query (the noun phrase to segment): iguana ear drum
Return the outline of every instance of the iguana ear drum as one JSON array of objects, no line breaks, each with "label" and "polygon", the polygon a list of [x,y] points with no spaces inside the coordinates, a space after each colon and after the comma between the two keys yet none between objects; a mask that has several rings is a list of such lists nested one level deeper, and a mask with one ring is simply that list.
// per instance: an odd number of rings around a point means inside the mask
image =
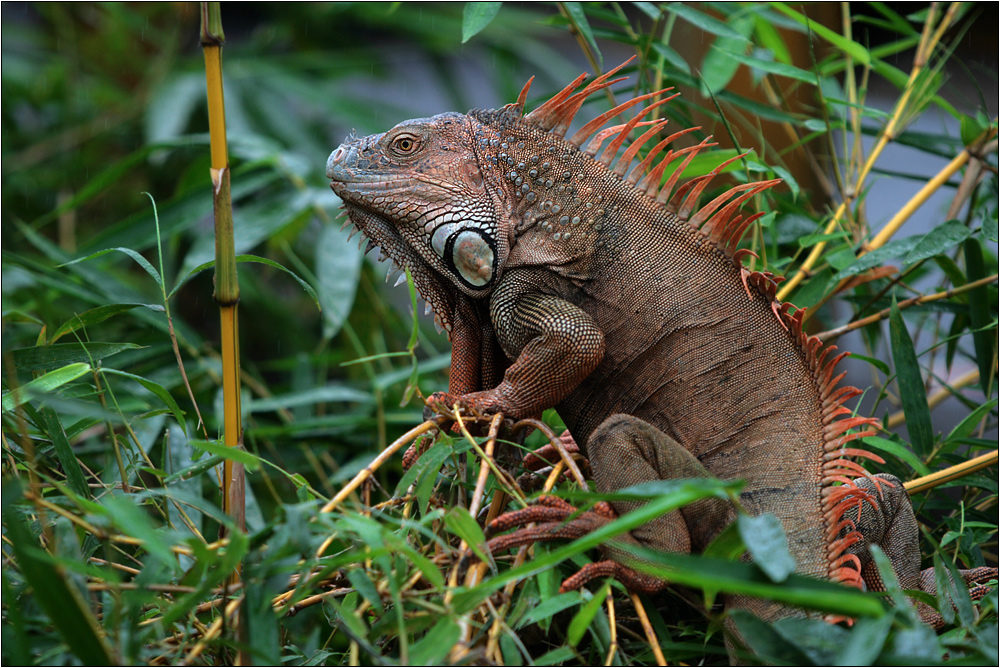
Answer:
[{"label": "iguana ear drum", "polygon": [[486,286],[492,281],[495,271],[496,254],[493,239],[483,231],[464,229],[456,232],[447,239],[444,249],[443,258],[455,274],[470,288],[482,288]]}]

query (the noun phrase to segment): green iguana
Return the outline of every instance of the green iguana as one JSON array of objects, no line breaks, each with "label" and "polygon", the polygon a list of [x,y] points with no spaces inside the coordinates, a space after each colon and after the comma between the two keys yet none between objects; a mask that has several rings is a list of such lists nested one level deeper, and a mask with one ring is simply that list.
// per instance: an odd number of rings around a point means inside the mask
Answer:
[{"label": "green iguana", "polygon": [[[406,121],[383,134],[347,140],[329,156],[326,173],[356,227],[399,266],[406,268],[453,344],[449,390],[430,400],[523,419],[555,406],[575,441],[584,446],[599,491],[613,491],[651,480],[705,476],[747,480],[740,501],[750,514],[772,513],[782,522],[799,573],[871,589],[883,589],[867,545],[878,544],[889,557],[904,588],[934,591],[933,569],[921,573],[917,523],[901,481],[889,475],[869,476],[855,458],[881,459],[851,443],[876,431],[876,419],[856,416],[843,404],[861,391],[838,386],[837,363],[844,356],[803,333],[803,311],[776,301],[774,276],[745,268],[740,261],[752,252],[737,247],[745,228],[761,214],[741,217],[740,206],[778,181],[738,185],[701,206],[698,197],[721,168],[679,186],[678,175],[709,142],[669,151],[671,142],[696,128],[677,131],[657,142],[633,168],[640,149],[663,132],[666,121],[641,121],[650,111],[671,99],[663,90],[622,103],[566,137],[572,119],[589,96],[623,79],[611,78],[624,64],[576,92],[585,74],[532,112],[523,113],[530,80],[514,105]],[[535,522],[542,524],[491,540],[494,551],[543,539],[579,537],[636,506],[623,502],[581,513],[565,502],[551,499],[497,518],[494,531]],[[702,501],[642,526],[624,539],[655,549],[676,552],[699,551],[736,516],[727,502]],[[664,583],[621,564],[622,556],[610,548],[609,559],[587,567],[563,585],[576,588],[593,577],[612,575],[635,590],[656,591]],[[774,603],[734,596],[725,602],[770,619],[794,613]],[[655,100],[626,124],[600,129],[610,119],[650,99]],[[962,572],[968,583],[997,575],[995,568]],[[649,127],[619,155],[633,129]],[[664,183],[665,168],[681,157],[683,162]],[[922,605],[924,618],[933,622],[934,610]]]}]

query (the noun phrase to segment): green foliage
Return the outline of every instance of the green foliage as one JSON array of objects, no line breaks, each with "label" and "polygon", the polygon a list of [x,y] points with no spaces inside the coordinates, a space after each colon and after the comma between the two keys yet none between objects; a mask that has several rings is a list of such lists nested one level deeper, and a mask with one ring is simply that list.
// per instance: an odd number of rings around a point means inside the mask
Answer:
[{"label": "green foliage", "polygon": [[[378,133],[406,117],[491,104],[466,90],[454,73],[458,58],[475,64],[499,102],[512,102],[528,74],[538,74],[531,106],[579,73],[563,53],[580,53],[603,72],[623,50],[639,55],[624,95],[676,84],[686,94],[664,109],[676,129],[723,117],[714,134],[734,143],[691,164],[690,174],[706,173],[727,157],[754,150],[726,171],[732,183],[780,176],[789,185],[758,196],[752,206],[766,213],[746,237],[760,267],[790,276],[819,254],[789,300],[810,307],[817,333],[885,311],[851,343],[871,379],[862,413],[883,417],[889,429],[864,442],[887,462],[869,466],[911,480],[997,448],[997,308],[997,122],[986,110],[967,106],[943,75],[978,9],[960,6],[923,71],[914,76],[893,64],[917,45],[927,16],[900,16],[890,4],[874,3],[847,23],[820,21],[787,4],[565,3],[531,9],[502,3],[266,6],[243,18],[222,11],[227,37],[224,67],[239,268],[245,452],[222,448],[218,317],[207,272],[214,259],[203,66],[195,5],[54,4],[4,10],[3,127],[3,659],[5,664],[227,663],[245,650],[256,663],[310,664],[495,662],[552,665],[656,663],[633,602],[616,582],[595,582],[591,590],[557,593],[561,580],[598,555],[594,546],[701,497],[735,495],[738,482],[669,481],[602,497],[561,482],[558,492],[583,507],[601,498],[652,498],[645,506],[568,545],[537,546],[527,562],[485,554],[482,515],[470,512],[485,441],[442,435],[408,472],[394,458],[334,511],[321,508],[389,443],[423,419],[419,398],[447,386],[448,342],[421,316],[415,293],[383,287],[383,267],[366,259],[333,220],[339,203],[322,175],[326,157],[347,132]],[[690,588],[640,598],[667,662],[727,663],[723,635],[737,627],[758,659],[777,664],[996,663],[996,589],[974,608],[964,589],[949,585],[952,570],[996,563],[996,466],[913,498],[924,535],[922,565],[934,569],[942,595],[920,599],[940,609],[949,626],[940,636],[919,623],[890,572],[883,571],[896,607],[877,597],[794,575],[783,533],[772,517],[742,517],[700,556],[636,552],[637,566]],[[926,184],[934,169],[877,161],[869,181],[859,177],[866,154],[892,121],[892,141],[922,155],[952,159],[968,146],[980,180],[960,186],[962,171],[948,177],[932,230],[903,232],[871,253],[865,244],[887,221],[867,214],[868,205],[897,184]],[[727,623],[714,600],[737,592],[858,618],[851,629],[813,617],[769,623],[737,611]],[[233,521],[222,514],[217,474],[225,457],[247,466],[247,532],[216,539]],[[432,110],[389,89],[392,54],[401,52],[420,67],[421,84],[447,98]],[[506,490],[516,500],[527,494],[490,469],[481,509]],[[934,112],[955,120],[952,133],[910,129],[919,115]],[[906,103],[881,107],[864,97],[877,78]],[[702,57],[682,50],[679,38],[693,30],[710,45]],[[939,392],[956,396],[954,428],[937,408]],[[909,297],[949,290],[947,298],[912,304]],[[242,646],[232,631],[236,609],[247,632]],[[844,200],[848,212],[828,231],[832,211]],[[869,26],[892,36],[870,47]],[[608,102],[597,98],[584,113],[601,113]],[[237,564],[243,583],[226,589]],[[773,558],[739,561],[743,552]]]}]

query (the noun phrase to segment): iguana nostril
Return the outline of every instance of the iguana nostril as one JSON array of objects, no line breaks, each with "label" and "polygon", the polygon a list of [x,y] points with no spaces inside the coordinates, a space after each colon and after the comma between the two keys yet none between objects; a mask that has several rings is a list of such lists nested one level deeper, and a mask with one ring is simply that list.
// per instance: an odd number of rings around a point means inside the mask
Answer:
[{"label": "iguana nostril", "polygon": [[331,153],[328,159],[326,167],[326,174],[328,178],[334,178],[334,173],[342,166],[339,164],[349,152],[342,146],[340,146]]}]

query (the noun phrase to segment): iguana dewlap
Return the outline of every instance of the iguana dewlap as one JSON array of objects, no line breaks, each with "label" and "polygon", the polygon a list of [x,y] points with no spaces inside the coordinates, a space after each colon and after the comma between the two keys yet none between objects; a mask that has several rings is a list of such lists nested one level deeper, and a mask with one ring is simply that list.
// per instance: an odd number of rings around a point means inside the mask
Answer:
[{"label": "iguana dewlap", "polygon": [[[802,331],[802,312],[775,301],[775,282],[769,274],[745,270],[737,245],[746,226],[758,216],[740,217],[740,205],[776,182],[739,185],[709,203],[698,199],[714,174],[678,185],[679,174],[707,142],[678,151],[667,147],[687,129],[669,135],[665,121],[640,121],[666,100],[662,91],[625,102],[566,137],[571,120],[589,95],[611,85],[615,69],[574,94],[583,77],[525,116],[527,85],[516,103],[497,109],[406,121],[381,135],[349,139],[329,156],[327,174],[355,226],[398,265],[406,267],[454,345],[449,393],[437,398],[512,417],[528,417],[555,406],[578,444],[584,444],[599,490],[612,491],[650,480],[706,475],[747,481],[740,503],[752,514],[772,513],[782,521],[799,573],[874,589],[880,586],[864,545],[874,541],[889,555],[904,586],[920,587],[917,524],[899,480],[869,477],[854,458],[879,458],[852,446],[853,439],[874,433],[875,419],[853,416],[842,404],[860,391],[840,386],[834,368],[841,358]],[[730,507],[706,500],[642,527],[626,539],[665,551],[699,550],[733,519]],[[495,549],[541,538],[578,536],[614,516],[596,511],[564,523],[574,509],[555,501],[506,516],[499,528],[548,519],[551,523],[494,540]],[[614,555],[571,583],[610,573],[636,588],[655,589],[660,583],[620,565]],[[788,613],[763,601],[729,600],[768,619]],[[627,124],[601,130],[605,122],[637,104],[653,101]],[[634,166],[639,150],[655,138],[655,146]],[[618,156],[634,129],[644,132]],[[664,180],[667,165],[682,157],[683,162]],[[613,504],[618,514],[630,510],[629,504]]]}]

